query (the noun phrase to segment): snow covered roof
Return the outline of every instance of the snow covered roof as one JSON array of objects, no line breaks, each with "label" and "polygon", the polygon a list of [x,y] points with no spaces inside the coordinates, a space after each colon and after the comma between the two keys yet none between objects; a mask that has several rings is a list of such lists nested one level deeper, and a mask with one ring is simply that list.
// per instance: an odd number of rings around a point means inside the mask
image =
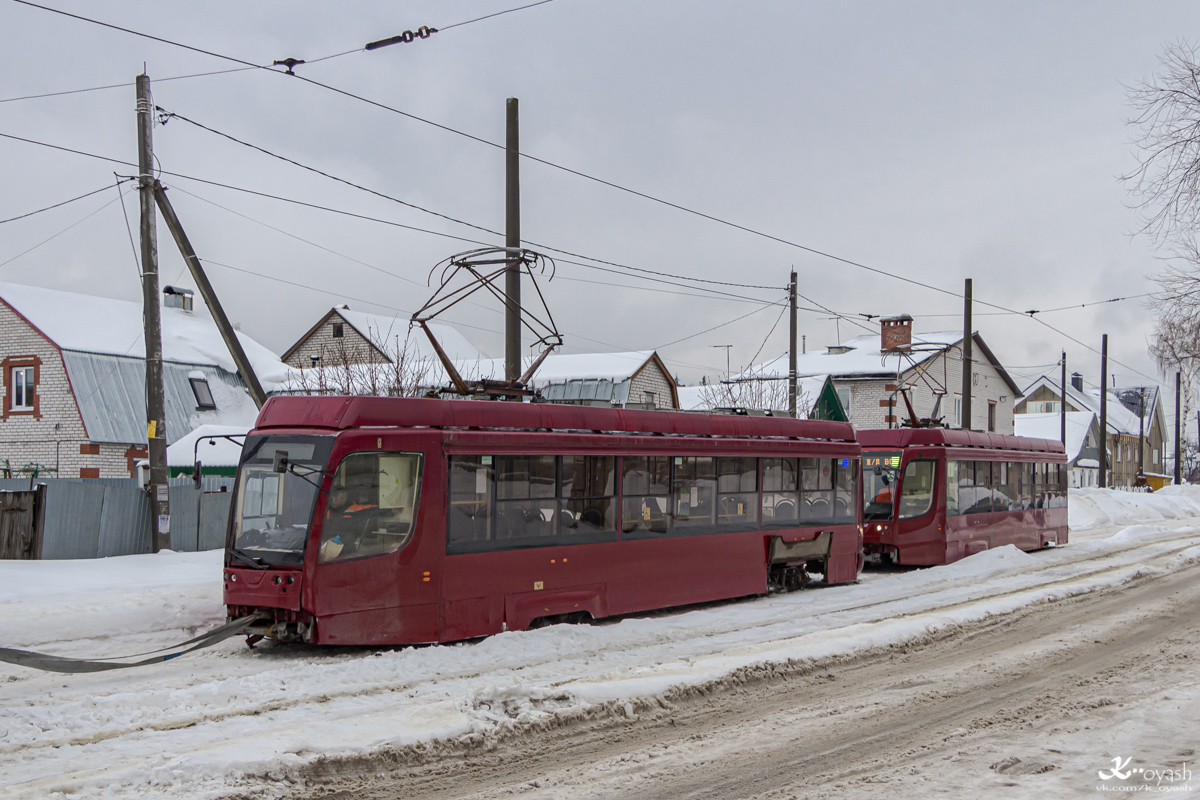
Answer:
[{"label": "snow covered roof", "polygon": [[[912,335],[912,348],[884,354],[881,349],[881,337],[877,334],[863,334],[824,351],[802,354],[797,357],[797,377],[870,378],[883,378],[895,376],[898,368],[907,371],[962,341],[962,331],[943,331]],[[733,379],[775,378],[786,377],[789,370],[788,352],[771,360],[753,367]],[[1012,390],[1015,396],[1020,396],[1020,390],[977,333],[973,335],[975,344],[990,361]]]},{"label": "snow covered roof", "polygon": [[[1139,416],[1132,412],[1110,392],[1106,410],[1108,431],[1137,437],[1139,430]],[[1066,390],[1068,406],[1085,409],[1095,414],[1098,420],[1100,412],[1100,389],[1096,387],[1086,387],[1082,392],[1068,383]],[[1059,380],[1042,375],[1027,388],[1025,394],[1030,395],[1044,386],[1057,397],[1061,394],[1061,386]],[[1165,429],[1161,431],[1165,437],[1167,433]],[[1018,414],[1014,418],[1024,415]]]},{"label": "snow covered roof", "polygon": [[[1014,432],[1016,436],[1042,439],[1059,440],[1061,435],[1061,424],[1060,415],[1056,413],[1042,414],[1022,414],[1014,414]],[[1089,411],[1067,412],[1067,440],[1065,445],[1068,461],[1073,462],[1078,459],[1087,441],[1089,431],[1096,421],[1096,415]]]},{"label": "snow covered roof", "polygon": [[[197,454],[196,443],[203,437],[229,435],[244,436],[254,424],[243,426],[219,425],[206,424],[201,425],[178,440],[167,448],[167,461],[169,467],[193,467],[193,456]],[[205,467],[236,467],[240,461],[242,446],[227,439],[210,439],[199,442],[198,457]]]},{"label": "snow covered roof", "polygon": [[[143,310],[140,303],[12,283],[0,282],[0,298],[62,350],[144,359]],[[182,364],[211,365],[236,374],[236,367],[211,317],[204,311],[186,312],[181,309],[163,307],[162,312],[163,350],[164,361]],[[269,391],[271,384],[286,380],[287,369],[277,355],[239,331],[238,337],[260,380]]]},{"label": "snow covered roof", "polygon": [[[401,345],[409,334],[410,320],[356,311],[344,306],[332,309],[372,344],[394,343],[398,337]],[[442,348],[452,360],[477,361],[488,357],[473,345],[459,330],[448,324],[429,322],[429,326]],[[418,328],[412,328],[410,341],[421,356],[436,356],[428,337]]]},{"label": "snow covered roof", "polygon": [[705,403],[703,399],[703,392],[706,387],[701,385],[685,386],[677,387],[677,393],[679,401],[679,409],[690,411],[710,410],[709,404]]}]

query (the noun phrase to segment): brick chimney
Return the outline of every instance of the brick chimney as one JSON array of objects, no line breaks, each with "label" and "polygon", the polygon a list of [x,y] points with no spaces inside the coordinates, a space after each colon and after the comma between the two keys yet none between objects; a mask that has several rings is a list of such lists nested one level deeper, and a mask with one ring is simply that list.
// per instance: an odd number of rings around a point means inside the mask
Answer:
[{"label": "brick chimney", "polygon": [[912,317],[906,314],[885,318],[881,319],[881,352],[890,352],[911,347],[912,339]]}]

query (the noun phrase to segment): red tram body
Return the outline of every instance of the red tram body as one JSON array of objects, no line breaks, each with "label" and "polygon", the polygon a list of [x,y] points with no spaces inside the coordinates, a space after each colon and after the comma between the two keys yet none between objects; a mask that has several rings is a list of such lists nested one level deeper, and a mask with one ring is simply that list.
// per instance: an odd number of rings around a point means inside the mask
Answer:
[{"label": "red tram body", "polygon": [[391,644],[452,641],[525,628],[542,619],[602,617],[750,595],[801,585],[807,566],[821,568],[829,584],[856,581],[862,562],[860,447],[850,424],[836,422],[608,409],[546,404],[365,397],[279,397],[268,400],[244,446],[228,530],[224,574],[224,601],[231,617],[260,614],[252,633],[329,644]]},{"label": "red tram body", "polygon": [[1010,544],[1026,551],[1068,543],[1067,462],[1063,445],[1057,441],[958,430],[900,428],[858,431],[858,440],[863,447],[864,539],[866,556],[909,565],[945,564],[984,550]]}]

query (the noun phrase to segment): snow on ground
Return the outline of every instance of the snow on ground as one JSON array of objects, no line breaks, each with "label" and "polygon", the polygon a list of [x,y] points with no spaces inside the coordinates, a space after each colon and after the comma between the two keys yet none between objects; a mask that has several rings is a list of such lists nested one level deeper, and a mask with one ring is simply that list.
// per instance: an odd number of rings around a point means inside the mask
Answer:
[{"label": "snow on ground", "polygon": [[1144,522],[1181,519],[1200,516],[1200,486],[1191,485],[1165,487],[1154,493],[1136,493],[1092,488],[1071,489],[1069,503],[1069,521],[1071,532]]},{"label": "snow on ground", "polygon": [[[772,663],[849,654],[919,639],[933,632],[1047,600],[1121,584],[1139,573],[1173,570],[1200,557],[1200,490],[1186,488],[1153,495],[1073,491],[1071,515],[1098,537],[1030,555],[1008,546],[931,570],[867,572],[858,585],[826,588],[587,625],[502,634],[473,644],[390,650],[264,644],[250,651],[238,639],[150,668],[85,675],[58,675],[0,666],[0,784],[14,797],[156,796],[217,797],[249,787],[269,795],[273,780],[281,792],[297,769],[323,756],[345,756],[466,735],[488,736],[527,722],[565,720],[607,703],[635,715],[637,705],[673,686],[721,683],[739,670]],[[219,551],[55,562],[0,562],[0,644],[66,655],[116,656],[168,645],[222,622]],[[1138,523],[1099,539],[1108,527]]]}]

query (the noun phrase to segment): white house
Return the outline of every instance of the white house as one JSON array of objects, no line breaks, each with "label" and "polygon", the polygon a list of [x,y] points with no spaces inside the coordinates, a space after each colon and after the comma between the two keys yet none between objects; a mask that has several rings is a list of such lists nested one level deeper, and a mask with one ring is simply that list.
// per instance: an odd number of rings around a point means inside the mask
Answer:
[{"label": "white house", "polygon": [[[881,334],[866,334],[821,351],[797,356],[798,384],[813,387],[829,381],[848,420],[861,429],[884,428],[902,424],[909,417],[901,390],[905,391],[918,418],[937,418],[950,427],[960,427],[962,410],[963,334],[959,331],[913,334],[911,317],[904,315],[881,320]],[[1013,434],[1013,405],[1022,393],[979,334],[973,333],[971,430]],[[734,380],[788,380],[789,356],[785,353],[738,376]],[[821,400],[819,395],[810,397],[814,403]]]},{"label": "white house", "polygon": [[[1097,415],[1089,411],[1068,411],[1066,415],[1066,441],[1065,446],[1068,463],[1070,486],[1074,488],[1095,487],[1099,485],[1099,423]],[[1055,440],[1061,440],[1061,419],[1059,413],[1017,413],[1014,418],[1016,436]]]},{"label": "white house", "polygon": [[[132,477],[135,459],[146,457],[145,353],[142,304],[10,283],[0,283],[0,366],[4,395],[0,424],[0,470],[13,474],[35,470],[63,477]],[[191,309],[189,293],[168,288],[163,291],[173,304],[186,307],[163,307],[162,320],[167,443],[171,444],[201,424],[252,425],[258,413],[213,322],[206,312]],[[270,351],[241,333],[237,334],[265,389],[286,378],[287,367]]]}]

